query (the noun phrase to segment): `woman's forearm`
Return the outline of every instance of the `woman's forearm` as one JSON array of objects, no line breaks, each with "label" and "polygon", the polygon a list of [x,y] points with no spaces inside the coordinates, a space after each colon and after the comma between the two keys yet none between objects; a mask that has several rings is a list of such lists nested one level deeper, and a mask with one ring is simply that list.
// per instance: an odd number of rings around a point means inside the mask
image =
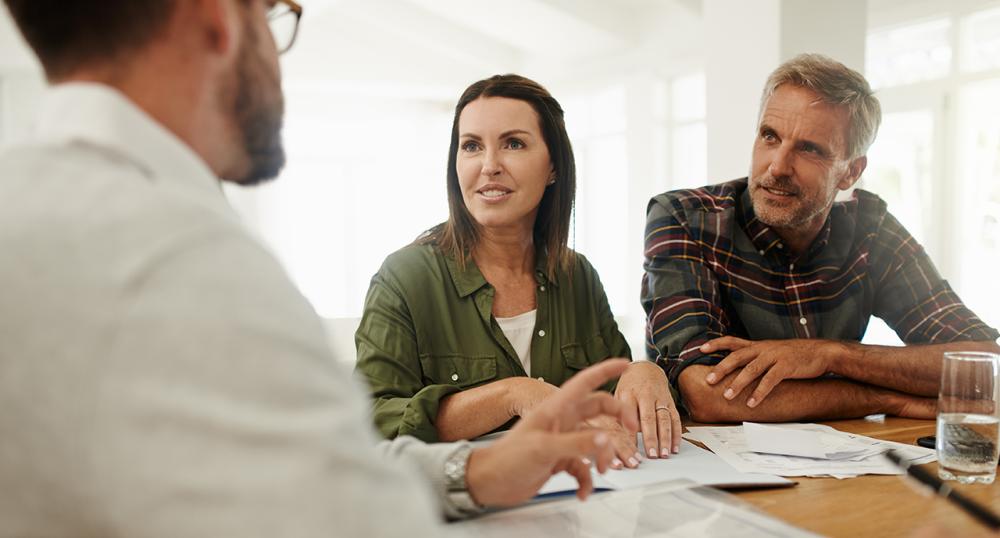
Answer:
[{"label": "woman's forearm", "polygon": [[441,400],[435,424],[440,440],[446,442],[474,438],[492,431],[525,412],[557,389],[553,386],[535,379],[526,377],[513,377],[500,380],[450,395]]}]

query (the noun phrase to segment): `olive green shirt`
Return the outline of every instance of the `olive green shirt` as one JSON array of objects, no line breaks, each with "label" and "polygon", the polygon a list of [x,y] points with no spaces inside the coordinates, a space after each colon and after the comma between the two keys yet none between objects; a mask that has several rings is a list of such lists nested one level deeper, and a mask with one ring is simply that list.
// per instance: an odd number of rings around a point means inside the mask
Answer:
[{"label": "olive green shirt", "polygon": [[[462,270],[456,261],[430,245],[410,245],[390,255],[371,281],[360,326],[356,334],[358,375],[370,385],[374,401],[374,420],[379,431],[388,438],[411,435],[430,443],[439,440],[434,422],[442,399],[450,394],[509,377],[529,375],[491,313],[495,291],[471,259]],[[596,271],[582,255],[576,254],[572,273],[559,272],[552,281],[545,276],[545,259],[540,254],[536,266],[537,319],[531,347],[531,374],[558,387],[579,370],[610,357],[631,357],[629,347],[618,329]]]}]

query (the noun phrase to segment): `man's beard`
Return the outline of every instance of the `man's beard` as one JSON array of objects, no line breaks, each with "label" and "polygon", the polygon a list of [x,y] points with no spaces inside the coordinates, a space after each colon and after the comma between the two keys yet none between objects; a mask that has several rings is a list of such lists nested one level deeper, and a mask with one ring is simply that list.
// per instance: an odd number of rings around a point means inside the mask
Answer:
[{"label": "man's beard", "polygon": [[265,71],[265,64],[257,55],[257,36],[250,30],[239,54],[237,66],[235,95],[232,100],[235,123],[242,140],[243,150],[249,160],[249,166],[241,177],[229,178],[242,185],[254,185],[277,177],[286,162],[281,136],[283,117],[283,98],[278,80]]},{"label": "man's beard", "polygon": [[761,222],[773,228],[794,228],[803,226],[811,222],[816,216],[825,211],[832,200],[824,200],[819,198],[822,194],[818,193],[814,196],[805,193],[786,176],[772,176],[769,172],[754,180],[751,195],[765,187],[793,193],[795,195],[787,200],[789,206],[783,207],[774,207],[766,202],[754,203],[754,213]]}]

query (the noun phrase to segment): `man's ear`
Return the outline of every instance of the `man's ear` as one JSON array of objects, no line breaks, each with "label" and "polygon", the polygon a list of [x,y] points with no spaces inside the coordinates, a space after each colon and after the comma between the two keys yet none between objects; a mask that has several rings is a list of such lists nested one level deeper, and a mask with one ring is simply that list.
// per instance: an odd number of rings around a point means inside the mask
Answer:
[{"label": "man's ear", "polygon": [[214,53],[226,56],[233,54],[238,50],[238,42],[242,28],[240,8],[235,0],[195,0],[192,16],[194,24],[203,29],[202,33],[206,46]]},{"label": "man's ear", "polygon": [[867,155],[863,155],[852,160],[848,165],[847,171],[844,175],[838,182],[837,186],[839,190],[845,191],[851,188],[860,178],[867,165]]}]

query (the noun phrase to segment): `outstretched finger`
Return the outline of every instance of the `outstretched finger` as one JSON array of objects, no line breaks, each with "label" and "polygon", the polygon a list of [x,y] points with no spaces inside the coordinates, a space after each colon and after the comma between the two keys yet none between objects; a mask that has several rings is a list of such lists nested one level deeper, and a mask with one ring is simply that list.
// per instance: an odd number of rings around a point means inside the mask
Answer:
[{"label": "outstretched finger", "polygon": [[778,367],[771,367],[763,377],[747,401],[747,405],[752,408],[760,404],[780,382],[787,378],[780,372]]},{"label": "outstretched finger", "polygon": [[699,349],[702,353],[710,353],[721,350],[737,350],[749,346],[752,342],[749,340],[731,336],[724,336],[709,341],[703,344]]},{"label": "outstretched finger", "polygon": [[743,366],[755,358],[758,354],[751,348],[744,348],[731,353],[712,368],[706,376],[706,383],[713,385],[723,379],[735,370]]},{"label": "outstretched finger", "polygon": [[680,415],[676,405],[670,405],[671,425],[671,445],[673,453],[679,453],[682,436],[682,428]]},{"label": "outstretched finger", "polygon": [[593,490],[593,482],[590,465],[580,458],[574,458],[569,463],[565,471],[577,479],[578,487],[576,495],[581,501],[586,499]]},{"label": "outstretched finger", "polygon": [[671,405],[664,405],[658,403],[656,407],[656,415],[658,430],[658,438],[660,450],[659,455],[664,458],[670,457],[671,452],[677,453],[676,444],[677,442],[674,438],[676,433],[679,433],[679,417],[676,425],[674,420],[677,415],[675,408]]},{"label": "outstretched finger", "polygon": [[639,407],[639,412],[643,443],[647,456],[651,458],[657,458],[659,453],[659,441],[657,413],[655,400],[647,399],[640,400]]},{"label": "outstretched finger", "polygon": [[761,357],[757,357],[743,368],[724,392],[723,397],[730,401],[737,397],[750,383],[764,375],[774,366],[774,360],[769,358]]}]

